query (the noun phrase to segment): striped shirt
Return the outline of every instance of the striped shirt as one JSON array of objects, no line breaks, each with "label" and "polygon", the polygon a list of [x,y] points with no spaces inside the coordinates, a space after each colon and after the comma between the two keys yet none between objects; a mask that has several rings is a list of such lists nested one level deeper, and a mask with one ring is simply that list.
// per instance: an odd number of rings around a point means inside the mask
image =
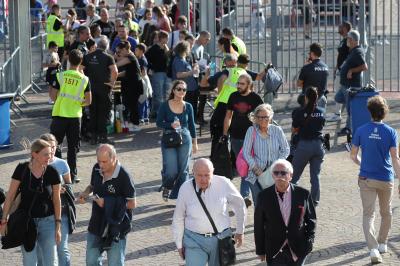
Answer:
[{"label": "striped shirt", "polygon": [[[272,124],[268,126],[268,132],[266,137],[263,137],[260,132],[258,126],[257,127],[255,138],[253,144],[253,134],[254,126],[248,128],[244,141],[243,148],[243,155],[249,166],[249,171],[246,180],[254,184],[258,177],[251,170],[258,166],[261,169],[265,169],[278,159],[286,159],[289,154],[290,150],[289,144],[283,131],[280,127]],[[254,158],[251,153],[252,146],[254,150]]]}]

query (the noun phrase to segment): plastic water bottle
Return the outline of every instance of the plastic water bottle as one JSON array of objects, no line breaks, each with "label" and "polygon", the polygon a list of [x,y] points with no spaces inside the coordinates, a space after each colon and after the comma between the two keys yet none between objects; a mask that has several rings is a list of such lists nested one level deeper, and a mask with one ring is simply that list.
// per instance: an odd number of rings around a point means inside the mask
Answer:
[{"label": "plastic water bottle", "polygon": [[210,63],[210,76],[214,76],[216,71],[216,64],[214,61]]},{"label": "plastic water bottle", "polygon": [[[180,121],[178,117],[176,115],[174,118],[174,123],[178,122],[179,124],[180,122]],[[181,129],[180,123],[179,126],[175,128],[176,131],[180,131]]]}]

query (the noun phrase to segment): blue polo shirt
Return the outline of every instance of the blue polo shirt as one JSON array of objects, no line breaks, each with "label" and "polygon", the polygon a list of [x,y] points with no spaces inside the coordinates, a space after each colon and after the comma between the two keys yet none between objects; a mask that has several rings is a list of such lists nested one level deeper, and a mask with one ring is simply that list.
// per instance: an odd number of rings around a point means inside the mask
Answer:
[{"label": "blue polo shirt", "polygon": [[[137,45],[137,43],[135,39],[129,36],[128,35],[128,39],[127,39],[131,46],[131,50],[133,53]],[[116,51],[116,49],[119,43],[121,43],[121,41],[119,37],[117,36],[112,44],[111,49],[114,54]]]},{"label": "blue polo shirt", "polygon": [[[113,174],[109,180],[103,182],[103,176],[100,169],[99,165],[97,164],[93,167],[90,184],[93,188],[93,195],[97,195],[101,198],[112,196],[119,197],[123,197],[127,199],[127,200],[134,199],[136,194],[133,180],[127,171],[118,162]],[[99,207],[97,203],[93,201],[92,206],[92,211],[88,229],[89,232],[97,236],[101,236],[103,232],[106,221],[105,213],[104,208]],[[132,220],[132,210],[127,209],[127,214],[130,220]]]},{"label": "blue polo shirt", "polygon": [[324,94],[327,89],[327,83],[329,74],[328,67],[322,60],[318,59],[317,59],[315,60],[314,60],[309,64],[303,66],[299,75],[298,79],[303,81],[303,92],[305,92],[305,89],[312,86],[312,87],[316,87],[318,90],[318,96],[320,97]]},{"label": "blue polo shirt", "polygon": [[363,49],[359,46],[357,46],[350,51],[350,53],[347,58],[344,62],[340,70],[340,84],[349,87],[360,87],[362,86],[361,81],[361,72],[356,73],[352,73],[352,78],[350,79],[347,78],[347,74],[349,70],[349,69],[357,67],[366,63],[365,58],[365,53]]},{"label": "blue polo shirt", "polygon": [[357,129],[352,140],[353,145],[361,148],[362,154],[360,171],[359,176],[386,182],[394,180],[394,174],[389,150],[393,147],[397,147],[397,134],[395,130],[389,126],[383,123],[369,122]]}]

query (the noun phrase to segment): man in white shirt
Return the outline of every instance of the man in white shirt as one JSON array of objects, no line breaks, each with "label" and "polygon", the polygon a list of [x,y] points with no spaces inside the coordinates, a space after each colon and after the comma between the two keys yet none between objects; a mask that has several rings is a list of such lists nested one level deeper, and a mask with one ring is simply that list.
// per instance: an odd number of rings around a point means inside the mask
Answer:
[{"label": "man in white shirt", "polygon": [[[238,247],[242,246],[246,215],[246,209],[244,201],[239,192],[229,179],[221,176],[213,175],[213,166],[210,160],[202,158],[195,161],[193,168],[195,178],[185,182],[180,188],[173,217],[172,228],[175,241],[177,247],[181,258],[186,260],[186,265],[219,265],[218,242],[218,238],[224,238],[232,234],[230,227],[231,223],[229,213],[230,207],[234,211],[236,219],[236,224],[235,241]],[[209,219],[203,209],[196,193],[199,193],[218,230],[218,234],[215,233]]]}]

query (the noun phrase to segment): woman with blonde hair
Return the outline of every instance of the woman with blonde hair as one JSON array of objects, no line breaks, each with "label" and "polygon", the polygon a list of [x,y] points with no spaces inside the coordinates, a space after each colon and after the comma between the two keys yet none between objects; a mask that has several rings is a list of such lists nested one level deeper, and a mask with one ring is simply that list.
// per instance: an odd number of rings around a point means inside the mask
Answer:
[{"label": "woman with blonde hair", "polygon": [[254,205],[255,207],[257,203],[257,197],[262,188],[258,180],[258,177],[271,166],[273,162],[279,159],[286,159],[290,150],[288,142],[284,133],[281,127],[276,125],[272,124],[272,120],[274,113],[270,104],[260,104],[250,115],[250,119],[253,123],[253,126],[248,128],[244,141],[243,148],[243,155],[249,166],[249,170],[246,179],[250,184]]},{"label": "woman with blonde hair", "polygon": [[49,165],[52,153],[50,144],[44,140],[38,139],[31,144],[31,161],[18,164],[12,176],[4,206],[3,215],[1,220],[0,231],[4,236],[8,220],[8,216],[13,202],[18,193],[20,193],[21,200],[17,210],[21,209],[27,212],[31,219],[29,223],[36,227],[37,235],[34,242],[28,242],[26,238],[21,248],[23,257],[23,265],[36,265],[38,258],[36,249],[38,245],[41,251],[39,255],[42,260],[42,265],[56,265],[57,261],[56,245],[61,242],[61,223],[60,178],[57,172],[53,167]]}]

